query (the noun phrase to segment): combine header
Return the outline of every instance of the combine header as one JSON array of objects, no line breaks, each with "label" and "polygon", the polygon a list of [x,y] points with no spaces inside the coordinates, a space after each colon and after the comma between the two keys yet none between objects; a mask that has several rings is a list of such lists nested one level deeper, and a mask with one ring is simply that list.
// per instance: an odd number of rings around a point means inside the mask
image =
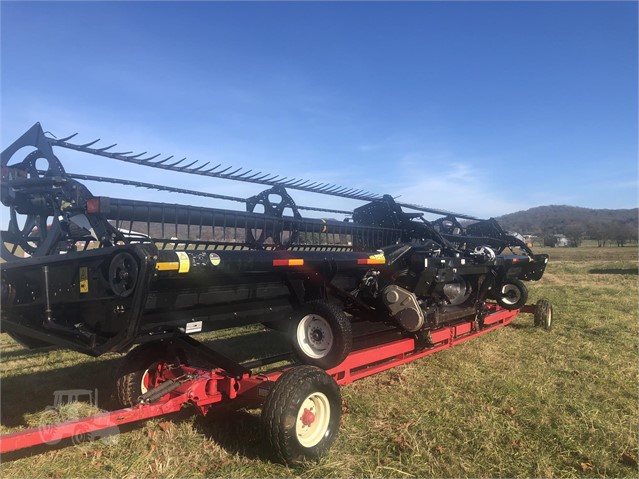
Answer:
[{"label": "combine header", "polygon": [[[527,291],[524,281],[541,279],[549,257],[533,253],[525,243],[502,229],[497,222],[396,201],[392,197],[341,186],[279,176],[151,155],[111,151],[115,145],[96,149],[97,140],[81,145],[46,135],[38,123],[2,153],[1,201],[10,211],[8,227],[2,234],[2,330],[27,347],[53,345],[95,356],[108,352],[126,352],[116,383],[117,397],[125,409],[81,424],[94,430],[119,424],[115,418],[141,419],[170,412],[189,402],[202,412],[219,401],[243,398],[258,403],[266,399],[263,415],[271,442],[279,458],[290,463],[301,457],[315,457],[331,445],[339,420],[339,389],[335,386],[417,358],[509,323],[523,307],[535,313],[535,323],[549,327],[553,311],[545,300],[535,308],[526,307]],[[267,190],[248,199],[135,181],[68,173],[52,150],[56,147],[159,169],[265,185]],[[194,333],[261,323],[289,334],[295,359],[306,366],[254,376],[250,370],[258,364],[241,365],[191,337]],[[244,211],[96,196],[81,182],[106,182],[244,203]],[[365,202],[352,211],[297,205],[287,190],[301,190]],[[304,397],[295,399],[293,430],[276,414],[298,389]],[[16,438],[2,437],[3,451],[31,445],[20,432]],[[346,215],[343,221],[302,217],[301,210]],[[353,322],[378,331],[353,338]],[[195,360],[208,362],[209,368],[193,368]],[[261,366],[283,359],[279,357],[258,361]],[[439,215],[439,219],[427,222],[423,213]],[[61,437],[74,436],[72,424]]]}]

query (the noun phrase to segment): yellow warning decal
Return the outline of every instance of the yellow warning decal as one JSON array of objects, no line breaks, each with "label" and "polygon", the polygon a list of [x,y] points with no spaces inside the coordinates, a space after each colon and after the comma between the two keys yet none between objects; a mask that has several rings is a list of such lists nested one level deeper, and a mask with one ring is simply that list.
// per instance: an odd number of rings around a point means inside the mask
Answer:
[{"label": "yellow warning decal", "polygon": [[179,262],[160,262],[156,264],[156,270],[161,271],[167,271],[178,270],[179,268]]},{"label": "yellow warning decal", "polygon": [[327,229],[327,220],[325,219],[321,219],[322,223],[323,223],[322,228],[322,233],[326,233]]},{"label": "yellow warning decal", "polygon": [[80,277],[79,288],[80,286],[80,293],[88,293],[89,291],[88,271],[88,267],[80,267],[79,273]]},{"label": "yellow warning decal", "polygon": [[178,273],[188,273],[190,269],[190,260],[188,254],[185,252],[179,252],[175,253],[177,254],[179,262],[179,268]]}]

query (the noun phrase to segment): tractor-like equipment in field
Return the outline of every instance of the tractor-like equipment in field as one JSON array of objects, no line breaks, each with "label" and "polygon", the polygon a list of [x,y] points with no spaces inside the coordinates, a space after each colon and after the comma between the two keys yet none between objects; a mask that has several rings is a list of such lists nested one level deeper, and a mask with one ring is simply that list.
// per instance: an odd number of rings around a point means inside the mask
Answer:
[{"label": "tractor-like equipment in field", "polygon": [[[295,448],[279,424],[270,434],[279,458],[290,462],[298,456],[314,456],[331,444],[335,416],[334,379],[343,384],[357,372],[346,367],[357,358],[356,371],[389,358],[376,357],[383,345],[402,344],[402,352],[389,355],[391,366],[428,351],[507,323],[525,306],[528,295],[524,281],[539,281],[547,264],[548,255],[534,254],[526,244],[494,221],[396,201],[393,197],[335,185],[152,155],[112,151],[114,145],[98,148],[97,141],[81,144],[45,134],[37,123],[1,154],[2,178],[0,200],[9,209],[8,222],[1,238],[2,330],[27,347],[52,345],[96,356],[109,352],[126,352],[115,387],[122,407],[140,407],[161,401],[191,401],[203,410],[218,397],[234,398],[247,387],[256,394],[270,381],[256,380],[249,369],[196,340],[192,334],[259,323],[289,334],[295,359],[304,364],[302,373],[284,373],[286,394],[304,383],[303,377],[321,386],[318,392],[310,388],[302,402]],[[66,172],[54,149],[74,151],[146,167],[264,185],[267,189],[249,199],[123,179]],[[104,182],[243,203],[245,211],[92,195],[85,182]],[[362,201],[353,211],[297,205],[288,190],[300,190]],[[385,340],[353,338],[353,323],[384,325]],[[550,305],[544,301],[535,310],[535,322],[549,326],[552,316]],[[267,422],[280,424],[273,414],[284,399],[268,397]],[[344,220],[302,217],[303,210],[346,216]],[[185,381],[200,380],[197,400],[185,393]],[[195,359],[210,363],[209,373],[192,368]],[[439,216],[434,222],[424,219],[424,212]],[[333,378],[320,370],[333,371]]]}]

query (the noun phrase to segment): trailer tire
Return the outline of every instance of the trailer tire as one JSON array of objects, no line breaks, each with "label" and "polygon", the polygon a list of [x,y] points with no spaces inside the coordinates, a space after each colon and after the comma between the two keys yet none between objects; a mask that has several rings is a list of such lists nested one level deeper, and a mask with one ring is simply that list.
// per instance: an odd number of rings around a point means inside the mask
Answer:
[{"label": "trailer tire", "polygon": [[315,460],[320,458],[331,446],[337,437],[342,411],[341,395],[339,387],[330,375],[317,367],[305,365],[292,368],[284,373],[275,383],[266,400],[261,413],[262,430],[266,440],[278,460],[289,465],[295,465],[306,459]]},{"label": "trailer tire", "polygon": [[318,300],[306,303],[295,312],[295,319],[292,323],[291,334],[293,341],[293,348],[296,355],[302,363],[318,367],[326,370],[338,365],[348,356],[352,348],[352,334],[351,323],[345,314],[337,305]]},{"label": "trailer tire", "polygon": [[495,294],[495,299],[498,304],[505,309],[510,310],[515,310],[519,309],[525,305],[528,299],[528,290],[524,283],[518,279],[512,278],[507,280],[501,284]]},{"label": "trailer tire", "polygon": [[131,407],[137,404],[139,397],[154,386],[152,377],[154,372],[161,363],[173,362],[173,358],[171,358],[166,344],[159,342],[152,342],[137,346],[132,350],[121,360],[121,364],[116,373],[115,389],[118,402],[123,407]]},{"label": "trailer tire", "polygon": [[542,327],[547,331],[551,330],[553,324],[554,316],[552,305],[548,299],[543,298],[538,301],[535,306],[534,315],[534,325],[537,327]]}]

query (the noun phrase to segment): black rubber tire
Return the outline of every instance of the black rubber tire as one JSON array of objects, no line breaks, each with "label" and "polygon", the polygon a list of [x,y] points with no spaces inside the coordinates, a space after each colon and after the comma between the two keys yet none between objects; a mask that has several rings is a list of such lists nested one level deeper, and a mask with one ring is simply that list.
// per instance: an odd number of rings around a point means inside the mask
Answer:
[{"label": "black rubber tire", "polygon": [[[524,306],[528,300],[528,290],[524,283],[518,279],[514,278],[508,279],[498,287],[494,294],[496,302],[503,308],[509,310],[517,310]],[[504,293],[504,288],[507,291]]]},{"label": "black rubber tire", "polygon": [[[337,305],[319,300],[307,302],[296,311],[290,334],[292,338],[294,351],[300,362],[327,370],[340,364],[351,352],[353,343],[351,323],[347,316]],[[309,346],[301,345],[299,339],[303,327],[302,322],[310,315],[321,317],[329,325],[333,340],[324,353],[318,353],[319,357],[315,357],[308,353]],[[319,335],[323,335],[320,330]]]},{"label": "black rubber tire", "polygon": [[[336,439],[339,430],[342,408],[340,388],[330,375],[317,367],[305,365],[296,367],[286,371],[276,382],[265,401],[261,415],[262,431],[269,446],[278,460],[289,465],[295,465],[304,460],[316,460],[326,453]],[[301,410],[310,398],[318,400],[316,412],[319,416],[314,416],[310,425],[304,425],[302,417],[306,412]],[[312,427],[316,420],[318,429],[314,431],[303,427]],[[313,440],[306,445],[302,443],[310,438],[305,434],[311,434]],[[318,414],[323,410],[322,417]]]},{"label": "black rubber tire", "polygon": [[53,346],[53,344],[49,343],[33,338],[16,333],[12,332],[6,332],[14,341],[28,349],[35,349],[49,347]]},{"label": "black rubber tire", "polygon": [[549,300],[544,298],[539,300],[535,305],[534,318],[534,325],[537,327],[542,327],[547,331],[551,330],[553,323],[554,318],[554,314],[552,305]]},{"label": "black rubber tire", "polygon": [[170,357],[167,345],[162,342],[153,342],[140,345],[129,352],[122,358],[120,366],[116,373],[115,388],[117,400],[122,407],[131,407],[137,404],[139,398],[144,392],[142,389],[142,383],[145,373],[155,367],[161,362],[171,362],[175,359]]}]

